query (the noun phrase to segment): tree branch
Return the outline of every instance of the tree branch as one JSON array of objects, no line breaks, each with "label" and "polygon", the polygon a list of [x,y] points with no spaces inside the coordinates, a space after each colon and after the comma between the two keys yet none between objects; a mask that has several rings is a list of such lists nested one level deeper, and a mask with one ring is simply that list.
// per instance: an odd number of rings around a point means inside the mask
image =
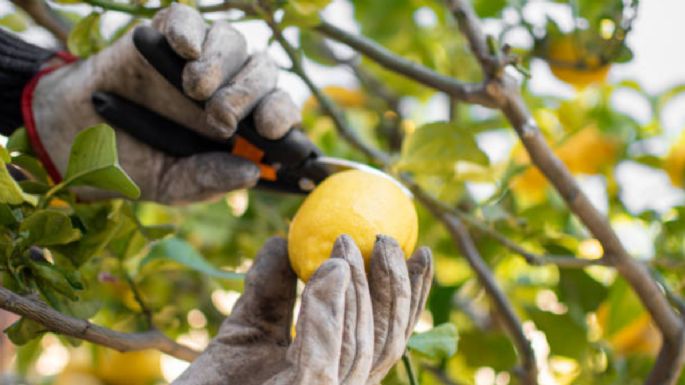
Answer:
[{"label": "tree branch", "polygon": [[44,28],[53,34],[62,45],[66,45],[67,38],[71,27],[67,21],[60,16],[42,0],[11,0],[15,5],[25,11],[34,21],[38,25]]},{"label": "tree branch", "polygon": [[519,373],[522,383],[528,385],[537,384],[537,367],[534,352],[530,342],[525,335],[520,321],[507,297],[499,286],[489,268],[478,251],[464,224],[455,216],[445,211],[438,205],[433,204],[431,200],[425,198],[425,193],[415,184],[407,185],[415,195],[432,214],[443,223],[453,239],[456,246],[467,260],[477,276],[479,281],[502,317],[505,329],[512,338],[521,360],[521,367]]},{"label": "tree branch", "polygon": [[0,307],[11,312],[41,324],[49,331],[87,341],[123,352],[150,349],[155,349],[172,356],[187,361],[192,361],[200,354],[196,351],[173,341],[157,330],[138,333],[127,333],[119,332],[93,324],[86,320],[74,318],[63,314],[55,310],[44,303],[21,296],[3,287],[0,287]]},{"label": "tree branch", "polygon": [[[414,182],[406,184],[413,190],[415,195],[446,227],[457,247],[466,258],[478,277],[479,281],[492,300],[493,305],[503,317],[505,326],[509,334],[513,339],[522,361],[522,379],[524,384],[531,385],[536,384],[537,372],[535,357],[530,341],[525,337],[521,323],[514,311],[512,306],[497,283],[492,273],[480,255],[466,228],[459,219],[447,212],[437,205],[432,205],[430,200],[425,199],[426,194]],[[284,49],[293,63],[293,72],[299,75],[317,99],[324,110],[333,120],[338,132],[354,146],[369,156],[384,167],[390,166],[389,157],[380,151],[372,148],[352,134],[352,130],[348,126],[342,114],[337,108],[316,86],[304,70],[301,64],[300,58],[294,47],[283,37],[278,26],[273,20],[267,19],[276,39]],[[410,179],[405,176],[403,179],[406,183]]]},{"label": "tree branch", "polygon": [[435,72],[430,69],[395,54],[378,44],[363,37],[349,33],[329,23],[323,22],[315,29],[327,37],[345,44],[377,62],[386,68],[397,72],[428,86],[442,91],[457,99],[489,107],[494,107],[492,101],[487,95],[482,84],[462,83],[450,77]]},{"label": "tree branch", "polygon": [[487,59],[491,54],[488,50],[487,40],[481,28],[480,23],[471,6],[466,0],[446,0],[448,6],[458,21],[461,32],[466,36],[476,57],[481,63],[484,71],[491,76],[486,82],[488,92],[512,125],[523,143],[532,161],[552,184],[564,199],[571,210],[600,242],[608,256],[610,262],[629,283],[653,318],[662,333],[664,342],[657,363],[645,384],[675,384],[684,362],[683,344],[684,328],[683,323],[673,310],[657,284],[651,277],[647,268],[629,255],[613,230],[607,218],[600,213],[581,190],[570,172],[549,147],[523,101],[516,82],[506,75],[499,78],[491,75],[504,71],[495,71],[488,67],[493,59]]}]

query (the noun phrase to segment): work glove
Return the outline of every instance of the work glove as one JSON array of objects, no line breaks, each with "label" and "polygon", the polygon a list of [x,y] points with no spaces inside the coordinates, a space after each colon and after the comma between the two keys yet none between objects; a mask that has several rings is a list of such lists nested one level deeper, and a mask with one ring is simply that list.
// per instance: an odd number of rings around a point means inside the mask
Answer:
[{"label": "work glove", "polygon": [[351,238],[343,235],[335,243],[330,257],[309,280],[303,292],[294,341],[290,341],[297,279],[289,264],[286,241],[279,238],[270,239],[260,252],[246,277],[244,293],[207,348],[172,385],[377,385],[401,357],[409,337],[425,304],[432,280],[432,265],[430,251],[421,247],[407,262],[396,240],[379,235],[373,251],[368,278],[360,251]]},{"label": "work glove", "polygon": [[[34,91],[31,105],[35,129],[48,157],[62,176],[67,168],[70,146],[77,132],[104,121],[94,110],[92,98],[95,91],[115,94],[211,139],[225,140],[234,134],[239,121],[252,111],[257,132],[267,139],[279,139],[300,121],[299,109],[285,92],[276,89],[279,69],[269,56],[263,52],[248,55],[245,38],[227,22],[219,21],[208,27],[199,13],[188,6],[173,3],[170,7],[157,13],[151,25],[163,34],[173,50],[187,61],[182,72],[182,92],[176,89],[149,64],[135,47],[131,32],[106,49],[85,60],[66,65],[40,78]],[[185,157],[173,157],[138,141],[122,130],[116,130],[120,164],[141,189],[141,199],[168,203],[186,202],[200,200],[234,189],[252,187],[258,180],[260,171],[254,163],[222,151],[212,152]],[[112,197],[110,193],[93,189],[79,190],[79,197],[86,200]]]}]

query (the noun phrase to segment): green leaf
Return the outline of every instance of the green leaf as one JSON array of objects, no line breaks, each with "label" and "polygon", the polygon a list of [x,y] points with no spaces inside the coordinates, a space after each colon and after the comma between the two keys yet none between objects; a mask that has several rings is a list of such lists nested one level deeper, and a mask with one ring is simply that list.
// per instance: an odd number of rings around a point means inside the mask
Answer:
[{"label": "green leaf", "polygon": [[[5,264],[12,254],[15,248],[15,244],[10,236],[5,232],[0,232],[0,263]],[[9,285],[5,284],[5,288]]]},{"label": "green leaf", "polygon": [[81,238],[81,232],[73,227],[71,220],[68,216],[60,212],[52,210],[41,210],[33,213],[22,222],[20,226],[20,232],[26,232],[27,241],[30,245],[43,246],[49,246],[66,244],[72,242]]},{"label": "green leaf", "polygon": [[559,280],[559,297],[561,301],[569,305],[576,304],[586,313],[591,311],[595,311],[601,302],[606,298],[608,291],[606,287],[582,270],[565,269],[561,269]]},{"label": "green leaf", "polygon": [[441,174],[454,172],[457,162],[466,161],[485,166],[489,164],[488,156],[479,148],[472,132],[449,123],[443,122],[426,124],[420,127],[410,136],[406,139],[403,145],[401,157],[397,165],[402,171],[410,171],[422,174]]},{"label": "green leaf", "polygon": [[28,172],[34,178],[38,181],[47,184],[48,182],[48,175],[40,161],[33,157],[28,155],[21,154],[13,157],[12,162],[15,165],[19,167],[23,170]]},{"label": "green leaf", "polygon": [[555,355],[560,355],[579,359],[586,350],[588,346],[586,325],[581,324],[568,313],[562,314],[556,314],[536,309],[529,309],[528,313],[538,329],[544,332],[550,347],[550,352]]},{"label": "green leaf", "polygon": [[478,16],[482,18],[494,17],[498,15],[507,4],[509,2],[506,0],[473,0],[473,6]]},{"label": "green leaf", "polygon": [[18,13],[11,13],[0,17],[0,26],[8,29],[14,32],[21,32],[25,31],[28,27],[27,19]]},{"label": "green leaf", "polygon": [[38,286],[44,290],[53,290],[63,295],[73,301],[77,301],[78,297],[75,292],[75,289],[65,275],[53,265],[45,261],[37,261],[29,258],[32,272],[38,279]]},{"label": "green leaf", "polygon": [[11,159],[10,155],[8,150],[1,145],[0,146],[0,161],[1,161],[5,163],[10,163]]},{"label": "green leaf", "polygon": [[80,226],[85,227],[85,234],[79,241],[65,245],[56,247],[52,246],[50,250],[58,252],[65,256],[76,266],[80,266],[94,256],[100,254],[104,249],[122,230],[125,231],[130,227],[130,222],[120,214],[120,201],[110,201],[108,202],[92,204],[79,204],[74,207]]},{"label": "green leaf", "polygon": [[450,323],[443,323],[426,332],[412,335],[407,346],[411,349],[429,357],[435,359],[441,359],[448,358],[456,354],[457,350],[459,337],[456,326]]},{"label": "green leaf", "polygon": [[24,195],[20,187],[8,172],[5,159],[9,159],[9,155],[4,147],[0,146],[0,203],[16,205],[21,204],[24,200]]},{"label": "green leaf", "polygon": [[176,231],[176,227],[172,225],[168,224],[162,224],[164,225],[142,226],[141,229],[142,232],[148,240],[158,240],[166,237],[172,234]]},{"label": "green leaf", "polygon": [[311,14],[319,12],[325,8],[332,0],[289,0],[288,3],[291,6],[298,12],[302,14]]},{"label": "green leaf", "polygon": [[284,8],[284,15],[282,21],[283,25],[293,25],[303,27],[312,27],[320,23],[321,19],[320,20],[319,12],[329,4],[331,0],[290,0]]},{"label": "green leaf", "polygon": [[609,310],[604,327],[604,332],[605,336],[610,336],[618,333],[632,323],[638,318],[644,314],[645,310],[640,300],[637,296],[631,289],[627,282],[621,278],[617,278],[613,285],[609,288],[608,301]]},{"label": "green leaf", "polygon": [[73,186],[86,185],[120,193],[128,198],[137,199],[140,195],[140,190],[119,165],[116,147],[114,130],[106,124],[100,124],[80,132],[76,137],[72,146],[67,171],[61,186]]},{"label": "green leaf", "polygon": [[35,362],[40,356],[43,350],[39,339],[34,339],[26,344],[22,346],[17,346],[16,353],[16,365],[17,371],[22,377],[26,377],[29,371],[35,368]]},{"label": "green leaf", "polygon": [[488,366],[497,371],[503,371],[510,370],[517,362],[516,353],[510,339],[502,333],[490,331],[486,332],[475,330],[460,333],[459,346],[460,356],[464,356],[466,363],[470,366],[475,367]]},{"label": "green leaf", "polygon": [[310,59],[322,65],[331,66],[337,65],[337,63],[329,54],[329,48],[326,44],[325,39],[318,34],[312,32],[305,29],[301,29],[299,35],[300,43],[300,47],[306,56]]},{"label": "green leaf", "polygon": [[460,286],[444,286],[434,282],[428,301],[427,306],[431,313],[435,323],[440,324],[445,323],[449,321],[453,305],[455,293]]},{"label": "green leaf", "polygon": [[170,238],[159,242],[154,245],[148,254],[140,263],[139,268],[141,269],[146,265],[156,260],[176,262],[189,268],[210,276],[223,279],[236,280],[243,280],[244,274],[226,271],[218,269],[205,260],[189,243],[177,238]]},{"label": "green leaf", "polygon": [[48,330],[42,325],[29,319],[22,318],[6,329],[5,332],[10,340],[17,345],[23,345],[42,335],[44,333]]},{"label": "green leaf", "polygon": [[14,131],[7,141],[7,150],[10,152],[18,152],[24,154],[32,154],[33,152],[29,137],[25,129],[21,128]]},{"label": "green leaf", "polygon": [[0,225],[5,226],[12,225],[16,223],[20,220],[9,206],[5,204],[0,204]]},{"label": "green leaf", "polygon": [[100,20],[101,16],[98,12],[93,12],[79,21],[74,27],[68,36],[67,45],[70,52],[77,56],[85,58],[97,52],[105,46],[105,41],[100,32]]},{"label": "green leaf", "polygon": [[626,63],[634,59],[634,55],[631,49],[624,44],[622,44],[618,52],[612,61],[616,63]]}]

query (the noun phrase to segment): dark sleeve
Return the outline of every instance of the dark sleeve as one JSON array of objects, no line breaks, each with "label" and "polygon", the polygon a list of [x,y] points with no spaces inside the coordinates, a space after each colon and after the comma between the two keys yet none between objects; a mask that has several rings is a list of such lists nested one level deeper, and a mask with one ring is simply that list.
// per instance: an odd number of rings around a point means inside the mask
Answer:
[{"label": "dark sleeve", "polygon": [[54,55],[54,51],[44,49],[23,41],[8,32],[0,29],[0,135],[8,136],[16,129],[23,125],[20,103],[23,88],[38,71],[44,62]]}]

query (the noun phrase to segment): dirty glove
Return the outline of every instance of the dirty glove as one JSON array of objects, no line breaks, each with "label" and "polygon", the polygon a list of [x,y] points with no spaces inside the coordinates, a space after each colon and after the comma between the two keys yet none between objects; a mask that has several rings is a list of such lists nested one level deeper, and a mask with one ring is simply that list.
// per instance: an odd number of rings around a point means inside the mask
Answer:
[{"label": "dirty glove", "polygon": [[[45,150],[59,172],[63,174],[67,166],[70,146],[77,132],[104,121],[93,108],[91,97],[95,91],[114,93],[207,137],[224,140],[233,134],[239,121],[253,110],[256,129],[264,137],[275,140],[286,134],[291,127],[299,122],[299,111],[287,94],[276,89],[278,67],[264,52],[248,56],[244,37],[228,23],[219,21],[208,27],[198,12],[187,6],[174,3],[170,7],[157,13],[152,25],[163,34],[174,51],[187,60],[182,76],[184,92],[180,92],[165,80],[138,52],[129,33],[110,47],[86,60],[67,65],[41,78],[33,94],[32,107],[36,130]],[[122,130],[116,130],[120,164],[141,189],[142,199],[168,203],[194,201],[234,189],[254,186],[258,179],[260,170],[253,163],[223,152],[211,152],[183,158],[172,157],[137,141]],[[107,193],[90,189],[78,195],[87,200],[108,197]]]},{"label": "dirty glove", "polygon": [[406,262],[398,244],[390,237],[378,236],[374,249],[368,279],[364,269],[364,262],[359,250],[350,237],[342,235],[335,243],[331,256],[312,276],[303,292],[295,339],[291,343],[291,329],[297,279],[289,265],[286,240],[276,238],[269,240],[259,254],[247,275],[244,294],[207,348],[172,385],[377,385],[402,355],[409,337],[425,304],[432,280],[432,263],[429,249],[421,248]]}]

